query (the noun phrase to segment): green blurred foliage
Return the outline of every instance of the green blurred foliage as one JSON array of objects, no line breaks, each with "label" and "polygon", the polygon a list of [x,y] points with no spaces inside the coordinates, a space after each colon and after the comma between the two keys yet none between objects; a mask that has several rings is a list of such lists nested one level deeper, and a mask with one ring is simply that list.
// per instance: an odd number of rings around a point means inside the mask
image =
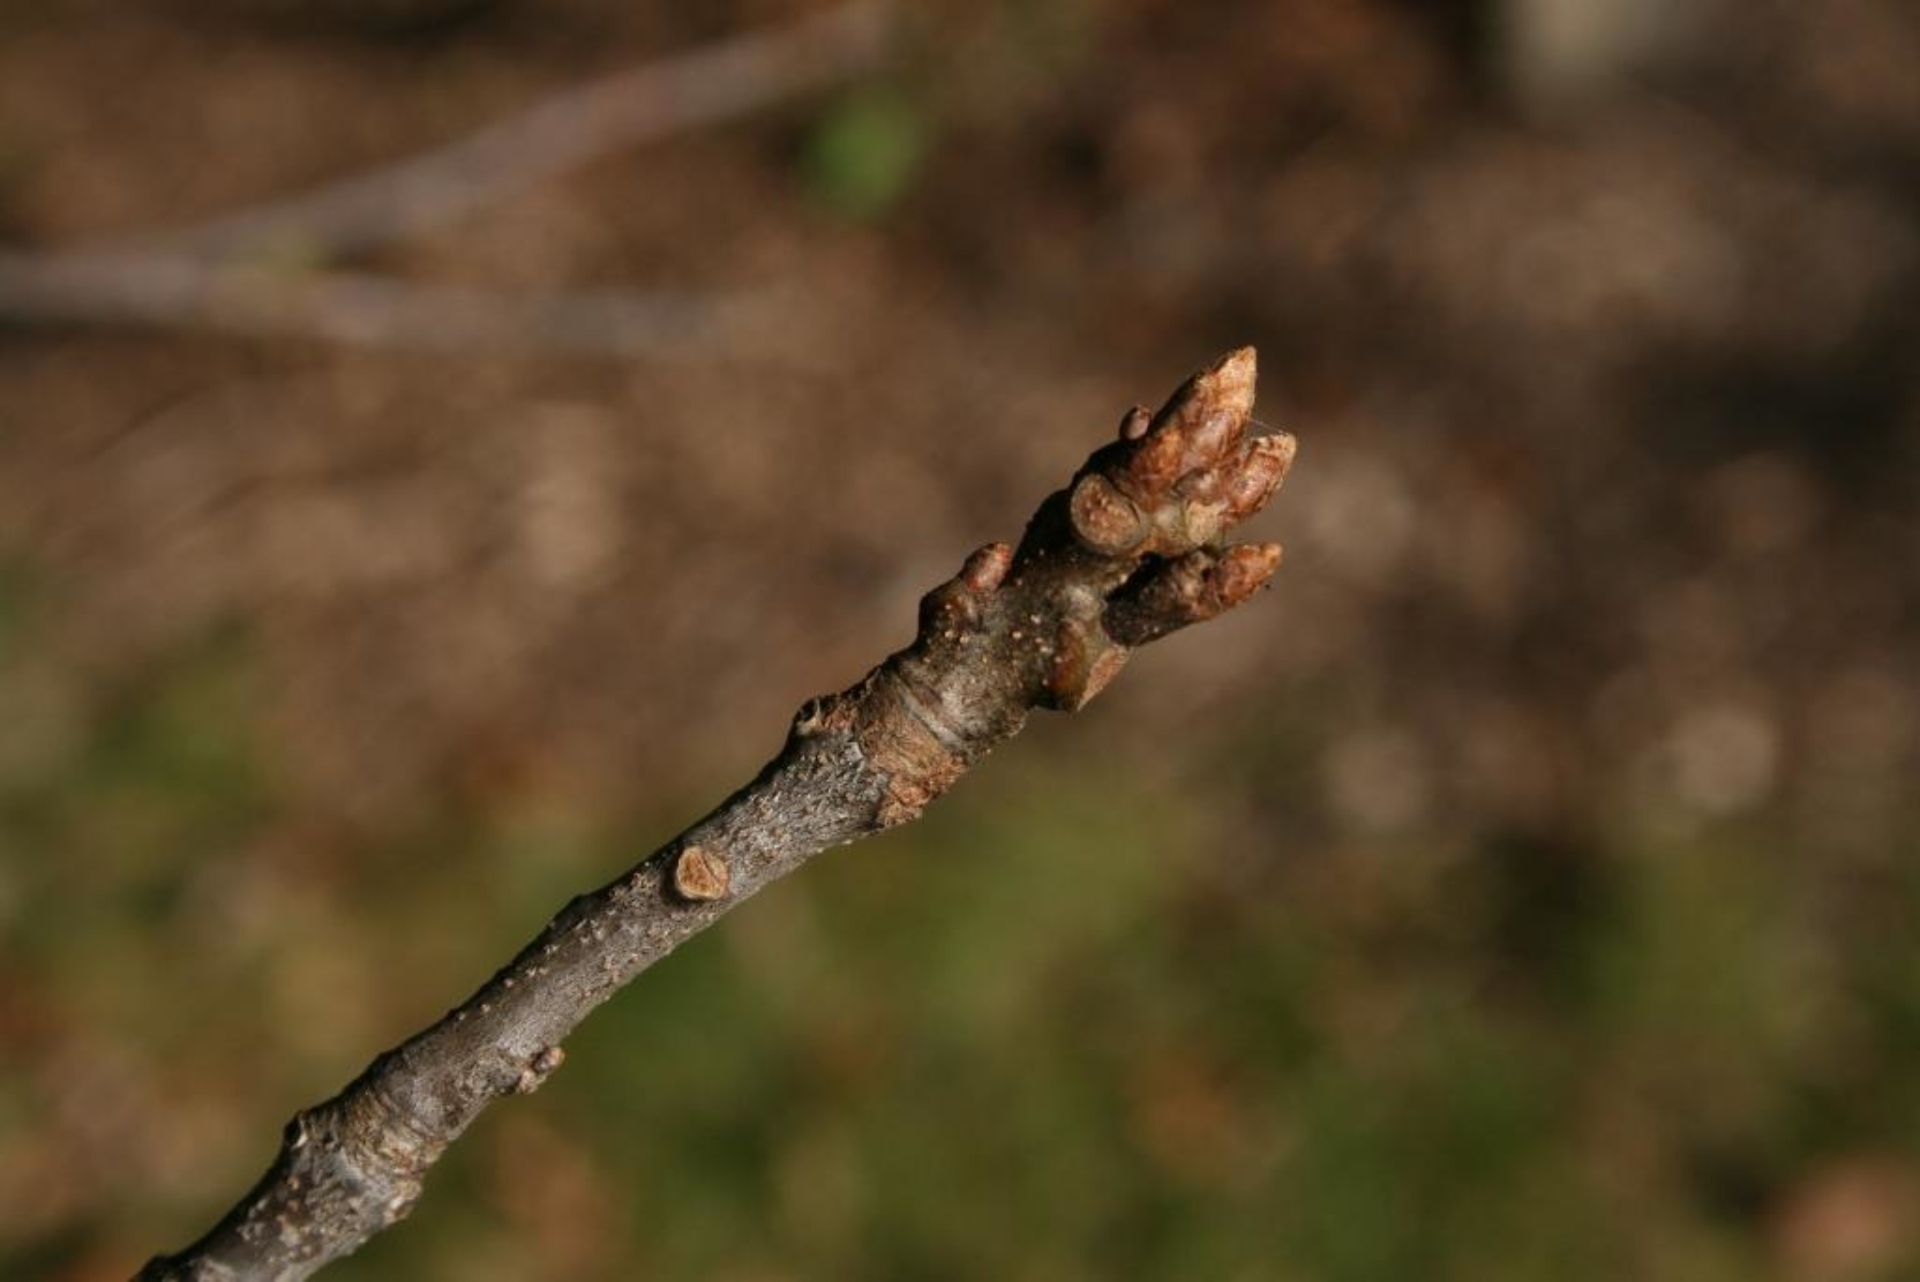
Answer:
[{"label": "green blurred foliage", "polygon": [[[590,1277],[1159,1278],[1749,1278],[1767,1275],[1764,1224],[1807,1174],[1853,1152],[1908,1151],[1920,1113],[1920,973],[1904,935],[1823,931],[1800,869],[1760,829],[1720,832],[1675,845],[1597,852],[1576,905],[1542,908],[1542,850],[1501,845],[1349,855],[1340,882],[1256,848],[1217,868],[1189,863],[1220,837],[1204,791],[1117,790],[1099,767],[1006,753],[919,825],[853,851],[832,853],[682,950],[591,1019],[545,1091],[491,1112],[437,1173],[415,1218],[335,1269],[341,1279]],[[218,1157],[172,1208],[188,1220],[251,1172],[289,1103],[337,1086],[366,1054],[451,1002],[576,889],[608,875],[674,820],[665,814],[608,823],[541,806],[424,821],[411,837],[336,846],[346,870],[278,865],[257,838],[284,821],[261,742],[246,639],[227,630],[190,645],[90,709],[69,755],[0,797],[7,865],[7,982],[58,1029],[109,1028],[149,1056],[135,1103],[165,1100],[199,1118],[215,1095],[235,1116],[192,1160]],[[108,1215],[8,1247],[6,1276],[176,1233],[162,1208],[135,1222]],[[0,1069],[0,1136],[23,1143],[54,1085]],[[1,644],[16,663],[37,645],[30,594],[9,590]],[[1885,889],[1899,915],[1920,907],[1920,879],[1907,866]],[[1505,960],[1488,943],[1543,912],[1549,936],[1509,938]],[[1247,885],[1208,884],[1231,865]]]},{"label": "green blurred foliage", "polygon": [[815,126],[806,144],[802,173],[815,194],[826,206],[842,216],[857,220],[872,220],[887,214],[909,191],[928,149],[930,124],[922,107],[906,94],[886,88],[866,87],[842,97]]}]

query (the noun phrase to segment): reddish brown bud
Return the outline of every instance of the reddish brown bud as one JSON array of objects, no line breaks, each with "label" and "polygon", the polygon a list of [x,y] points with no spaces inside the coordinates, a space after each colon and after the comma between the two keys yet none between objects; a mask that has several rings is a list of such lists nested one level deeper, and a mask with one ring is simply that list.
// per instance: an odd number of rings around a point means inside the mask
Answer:
[{"label": "reddish brown bud", "polygon": [[1177,480],[1198,470],[1209,469],[1231,454],[1240,439],[1253,405],[1256,361],[1251,347],[1233,351],[1188,380],[1155,416],[1146,435],[1115,477],[1121,488],[1142,504],[1155,507]]},{"label": "reddish brown bud", "polygon": [[1205,466],[1219,459],[1237,442],[1244,424],[1245,413],[1237,414],[1228,409],[1215,407],[1202,415],[1189,431],[1187,443],[1188,459],[1194,465]]},{"label": "reddish brown bud", "polygon": [[1290,434],[1282,432],[1248,441],[1243,447],[1227,487],[1227,499],[1234,520],[1243,519],[1262,508],[1283,481],[1292,463],[1297,447],[1296,439]]},{"label": "reddish brown bud", "polygon": [[1006,542],[994,542],[981,547],[969,556],[963,566],[960,577],[965,586],[975,593],[991,592],[1001,584],[1012,562],[1013,548]]},{"label": "reddish brown bud", "polygon": [[1280,545],[1272,543],[1239,545],[1229,549],[1209,573],[1209,586],[1220,611],[1232,608],[1254,595],[1272,576],[1281,564],[1283,551]]},{"label": "reddish brown bud", "polygon": [[1121,418],[1119,429],[1119,438],[1123,441],[1136,441],[1145,436],[1152,423],[1152,413],[1146,406],[1135,405]]},{"label": "reddish brown bud", "polygon": [[1195,390],[1209,400],[1243,418],[1252,412],[1257,380],[1257,352],[1252,346],[1243,346],[1220,357],[1194,380]]},{"label": "reddish brown bud", "polygon": [[1009,544],[997,542],[979,548],[967,558],[957,576],[930,591],[920,602],[919,623],[922,636],[943,635],[970,627],[978,622],[982,607],[981,598],[999,588],[1011,566],[1013,551]]},{"label": "reddish brown bud", "polygon": [[1265,584],[1280,564],[1281,549],[1275,544],[1238,545],[1221,552],[1197,550],[1161,564],[1141,576],[1110,602],[1104,629],[1119,645],[1137,647],[1191,624],[1208,620],[1248,599]]},{"label": "reddish brown bud", "polygon": [[1182,438],[1190,442],[1197,457],[1211,450],[1214,456],[1236,436],[1254,405],[1257,365],[1254,350],[1248,346],[1227,354],[1193,377],[1169,399],[1156,418],[1155,429],[1177,428]]},{"label": "reddish brown bud", "polygon": [[1178,423],[1165,420],[1164,411],[1162,418],[1147,436],[1139,442],[1138,448],[1117,478],[1131,496],[1147,506],[1157,504],[1184,471],[1185,442]]}]

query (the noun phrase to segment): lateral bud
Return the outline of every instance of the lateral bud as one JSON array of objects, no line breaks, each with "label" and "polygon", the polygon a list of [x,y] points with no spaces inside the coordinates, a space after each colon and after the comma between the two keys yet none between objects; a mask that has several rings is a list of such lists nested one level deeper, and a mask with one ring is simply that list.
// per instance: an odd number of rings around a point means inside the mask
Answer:
[{"label": "lateral bud", "polygon": [[707,902],[724,898],[730,891],[730,870],[725,860],[718,854],[698,845],[691,845],[682,850],[676,859],[672,873],[673,888],[680,897],[691,902]]},{"label": "lateral bud", "polygon": [[978,549],[968,557],[959,576],[962,583],[972,592],[983,594],[995,590],[1003,581],[1011,565],[1013,552],[1011,545],[1005,542],[992,542]]},{"label": "lateral bud", "polygon": [[1139,545],[1147,535],[1147,522],[1139,507],[1099,472],[1089,472],[1076,483],[1069,500],[1069,513],[1074,533],[1090,550],[1109,556],[1122,555]]}]

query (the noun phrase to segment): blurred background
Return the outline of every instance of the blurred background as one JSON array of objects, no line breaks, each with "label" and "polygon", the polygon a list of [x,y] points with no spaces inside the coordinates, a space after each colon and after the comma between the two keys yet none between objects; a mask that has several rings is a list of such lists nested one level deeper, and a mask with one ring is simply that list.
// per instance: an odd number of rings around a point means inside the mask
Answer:
[{"label": "blurred background", "polygon": [[1920,107],[1920,11],[1905,0],[1001,1],[846,10],[774,0],[677,5],[590,0],[41,0],[0,15],[0,1276],[110,1280],[202,1231],[264,1168],[284,1120],[469,991],[573,893],[613,876],[753,773],[804,697],[845,686],[911,634],[914,601],[983,540],[1009,536],[1118,419],[1230,345],[1260,346],[1264,418],[1303,439],[1292,484],[1252,532],[1289,546],[1276,589],[1234,616],[1156,646],[1081,717],[1043,716],[916,825],[820,859],[672,957],[588,1022],[547,1088],[488,1113],[437,1172],[412,1219],[327,1275],[344,1279],[1886,1279],[1920,1277]]}]

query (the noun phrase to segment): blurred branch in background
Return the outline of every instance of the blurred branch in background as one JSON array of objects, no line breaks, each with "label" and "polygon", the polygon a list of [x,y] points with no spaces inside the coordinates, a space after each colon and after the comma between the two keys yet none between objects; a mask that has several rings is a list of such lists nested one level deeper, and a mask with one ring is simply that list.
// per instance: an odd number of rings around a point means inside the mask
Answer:
[{"label": "blurred branch in background", "polygon": [[634,145],[730,118],[856,74],[876,64],[884,49],[884,9],[868,0],[858,0],[784,27],[748,34],[560,93],[444,147],[283,200],[154,237],[136,237],[131,249],[42,254],[0,254],[0,316],[31,322],[135,324],[310,337],[355,344],[451,350],[512,345],[586,354],[677,353],[707,347],[722,332],[734,354],[770,354],[746,316],[762,301],[607,290],[513,294],[476,288],[414,283],[370,273],[300,270],[287,264],[326,264],[448,224],[500,200]]},{"label": "blurred branch in background", "polygon": [[724,334],[729,355],[791,361],[803,360],[800,348],[777,337],[773,291],[734,296],[623,289],[520,292],[407,281],[369,271],[295,271],[224,265],[189,256],[114,252],[36,256],[0,254],[0,314],[48,322],[125,323],[194,328],[239,335],[306,337],[354,345],[435,351],[468,351],[514,347],[570,354],[684,356],[711,349]]},{"label": "blurred branch in background", "polygon": [[678,132],[736,117],[780,100],[845,79],[875,65],[883,49],[883,10],[869,0],[858,0],[793,24],[739,37],[558,94],[445,147],[296,196],[162,236],[147,247],[213,258],[295,255],[301,261],[331,261],[445,225],[516,192],[553,179],[610,154]]}]

